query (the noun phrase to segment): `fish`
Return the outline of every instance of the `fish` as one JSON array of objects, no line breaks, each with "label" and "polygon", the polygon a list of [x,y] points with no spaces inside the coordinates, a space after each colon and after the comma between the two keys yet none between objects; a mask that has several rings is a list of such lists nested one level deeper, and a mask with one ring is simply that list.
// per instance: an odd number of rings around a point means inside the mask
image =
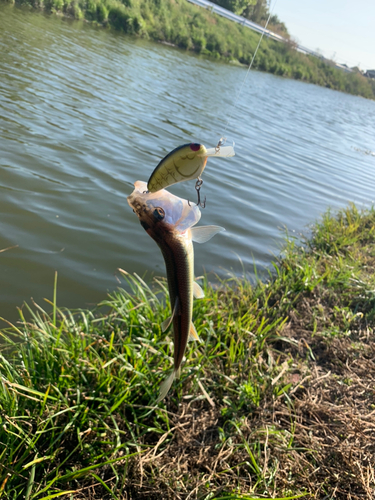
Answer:
[{"label": "fish", "polygon": [[194,278],[194,257],[193,242],[204,243],[225,228],[218,226],[200,226],[194,227],[200,219],[201,213],[198,206],[190,205],[188,201],[180,198],[163,189],[151,194],[147,189],[147,183],[137,180],[134,184],[134,190],[127,198],[128,203],[138,217],[141,224],[149,236],[154,239],[161,251],[165,261],[169,294],[172,314],[160,325],[163,332],[173,325],[174,345],[174,363],[172,372],[161,385],[159,394],[156,404],[160,402],[167,394],[175,378],[179,378],[180,370],[188,340],[200,341],[198,335],[192,322],[193,298],[204,298],[204,292]]},{"label": "fish", "polygon": [[179,146],[172,151],[161,160],[152,173],[147,184],[147,190],[153,193],[170,186],[179,182],[200,178],[206,165],[208,157],[231,157],[235,155],[233,146],[219,146],[207,149],[204,145],[197,143],[191,143]]}]

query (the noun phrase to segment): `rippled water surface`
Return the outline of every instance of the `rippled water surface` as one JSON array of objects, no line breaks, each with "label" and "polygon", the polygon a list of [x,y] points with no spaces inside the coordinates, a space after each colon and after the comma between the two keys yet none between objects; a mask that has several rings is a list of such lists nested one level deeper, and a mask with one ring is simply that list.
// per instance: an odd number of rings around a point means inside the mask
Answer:
[{"label": "rippled water surface", "polygon": [[[160,251],[139,224],[126,201],[135,180],[147,180],[158,161],[177,145],[195,141],[213,147],[224,131],[236,94],[245,75],[245,69],[204,60],[165,46],[127,38],[120,34],[80,23],[23,11],[0,3],[0,249],[17,246],[0,254],[1,284],[0,315],[12,319],[24,300],[42,303],[43,297],[51,298],[54,272],[58,271],[58,302],[61,306],[86,307],[106,297],[106,292],[117,288],[116,268],[120,267],[142,275],[147,271],[164,276],[164,266]],[[235,158],[209,160],[205,171],[203,191],[207,198],[207,206],[202,215],[201,224],[219,224],[228,230],[204,245],[196,247],[196,272],[215,270],[224,275],[227,268],[241,273],[240,258],[250,273],[254,262],[259,266],[269,265],[273,253],[278,253],[283,234],[280,228],[286,225],[290,230],[301,231],[328,207],[343,207],[350,201],[369,206],[375,198],[375,111],[375,102],[318,87],[251,71],[226,133],[229,142],[236,141]],[[172,192],[195,200],[194,182],[173,187]]]}]

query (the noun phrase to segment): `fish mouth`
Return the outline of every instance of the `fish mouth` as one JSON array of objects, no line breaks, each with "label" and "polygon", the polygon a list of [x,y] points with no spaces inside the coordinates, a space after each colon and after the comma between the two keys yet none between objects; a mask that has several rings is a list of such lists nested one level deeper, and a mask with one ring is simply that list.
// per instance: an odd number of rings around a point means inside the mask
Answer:
[{"label": "fish mouth", "polygon": [[146,183],[140,182],[142,181],[138,181],[134,184],[135,188],[134,191],[127,197],[127,201],[129,205],[133,210],[134,213],[140,218],[147,210],[147,203],[145,197],[147,194],[147,188]]},{"label": "fish mouth", "polygon": [[152,199],[148,199],[148,192],[146,191],[143,193],[136,190],[127,197],[128,204],[135,212],[138,215],[154,209],[154,204]]},{"label": "fish mouth", "polygon": [[127,198],[128,203],[133,210],[133,211],[141,221],[146,219],[147,224],[150,225],[158,221],[157,216],[155,219],[155,210],[158,206],[158,198],[160,195],[150,193],[147,189],[147,184],[142,181],[136,181],[134,184],[135,189]]},{"label": "fish mouth", "polygon": [[130,195],[127,199],[128,202],[133,211],[137,216],[140,221],[141,225],[145,228],[145,230],[149,229],[155,221],[153,219],[151,215],[152,213],[152,207],[150,207],[143,201],[132,195]]},{"label": "fish mouth", "polygon": [[134,190],[127,198],[128,203],[141,222],[146,222],[148,227],[166,228],[176,230],[181,233],[198,222],[202,213],[196,205],[190,205],[188,201],[182,199],[163,189],[154,193],[147,191],[147,184],[141,180],[134,183]]},{"label": "fish mouth", "polygon": [[133,210],[133,211],[137,216],[143,228],[147,231],[155,227],[155,225],[162,222],[155,217],[155,213],[156,205],[151,200],[147,199],[148,192],[146,190],[143,192],[137,189],[131,194],[127,198],[128,204]]},{"label": "fish mouth", "polygon": [[139,217],[146,211],[147,207],[145,203],[141,203],[132,193],[131,195],[127,197],[128,205],[132,208],[134,213]]}]

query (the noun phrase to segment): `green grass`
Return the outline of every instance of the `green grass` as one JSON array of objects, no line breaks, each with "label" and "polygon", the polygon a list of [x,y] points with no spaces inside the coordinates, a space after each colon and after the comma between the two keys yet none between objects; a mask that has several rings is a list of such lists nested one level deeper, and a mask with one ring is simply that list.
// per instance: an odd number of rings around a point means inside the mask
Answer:
[{"label": "green grass", "polygon": [[[347,411],[337,399],[338,391],[353,398],[353,407],[370,414],[375,407],[372,381],[365,396],[367,369],[360,364],[369,362],[375,315],[375,280],[373,269],[375,258],[375,210],[359,212],[353,205],[335,216],[328,213],[313,227],[311,237],[302,243],[288,237],[283,255],[274,264],[268,281],[252,285],[246,278],[231,277],[214,286],[204,280],[205,298],[194,303],[194,321],[203,344],[189,345],[180,380],[175,382],[165,402],[153,407],[161,381],[172,366],[173,348],[171,336],[162,334],[160,325],[170,312],[165,282],[159,281],[148,286],[139,276],[123,273],[128,287],[110,295],[95,311],[71,311],[57,307],[55,286],[52,303],[20,309],[20,322],[1,329],[0,368],[0,498],[48,500],[64,495],[68,498],[118,499],[191,498],[211,500],[262,498],[330,498],[336,486],[353,498],[366,498],[366,480],[358,497],[352,492],[361,485],[344,459],[356,452],[355,444],[335,460],[324,443],[319,421],[339,436],[351,436],[345,426]],[[364,434],[366,439],[356,460],[364,474],[375,465],[372,457],[364,459],[364,447],[375,444],[372,434]],[[334,428],[324,416],[333,405],[336,409]],[[343,356],[348,356],[351,372],[347,374]],[[311,408],[314,390],[320,406]],[[361,392],[355,390],[361,372]],[[324,406],[323,392],[332,399]],[[317,411],[319,422],[311,424]]]},{"label": "green grass", "polygon": [[[191,4],[185,0],[9,0],[18,5],[26,5],[52,13],[58,13],[111,27],[133,36],[137,36],[173,44],[183,49],[212,58],[249,65],[259,40],[260,35],[245,27]],[[375,99],[375,81],[365,77],[358,73],[346,73],[317,58],[302,54],[293,49],[293,45],[276,42],[263,38],[252,68],[286,77],[304,81],[372,99]]]}]

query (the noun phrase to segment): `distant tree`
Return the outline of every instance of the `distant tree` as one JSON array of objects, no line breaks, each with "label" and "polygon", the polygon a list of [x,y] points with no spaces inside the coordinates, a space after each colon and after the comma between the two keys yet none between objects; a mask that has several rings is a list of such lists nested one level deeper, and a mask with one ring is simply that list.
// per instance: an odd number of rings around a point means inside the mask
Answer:
[{"label": "distant tree", "polygon": [[256,5],[257,1],[258,0],[211,0],[215,3],[221,6],[226,9],[231,11],[238,15],[243,15],[245,18],[244,13],[251,9]]},{"label": "distant tree", "polygon": [[268,20],[269,12],[267,0],[256,0],[256,4],[249,9],[245,13],[245,17],[259,24],[264,20]]},{"label": "distant tree", "polygon": [[290,36],[287,28],[284,22],[280,21],[279,17],[275,14],[270,17],[269,26],[270,30],[275,32],[286,38],[290,38]]},{"label": "distant tree", "polygon": [[269,12],[267,0],[211,0],[215,3],[235,13],[255,22],[259,24],[263,21],[268,20]]},{"label": "distant tree", "polygon": [[[269,16],[269,8],[267,0],[211,0],[215,3],[226,9],[231,11],[238,15],[240,15],[256,23],[264,26]],[[270,17],[269,25],[271,30],[289,39],[289,34],[286,25],[282,22],[280,20],[276,14],[275,14]]]}]

